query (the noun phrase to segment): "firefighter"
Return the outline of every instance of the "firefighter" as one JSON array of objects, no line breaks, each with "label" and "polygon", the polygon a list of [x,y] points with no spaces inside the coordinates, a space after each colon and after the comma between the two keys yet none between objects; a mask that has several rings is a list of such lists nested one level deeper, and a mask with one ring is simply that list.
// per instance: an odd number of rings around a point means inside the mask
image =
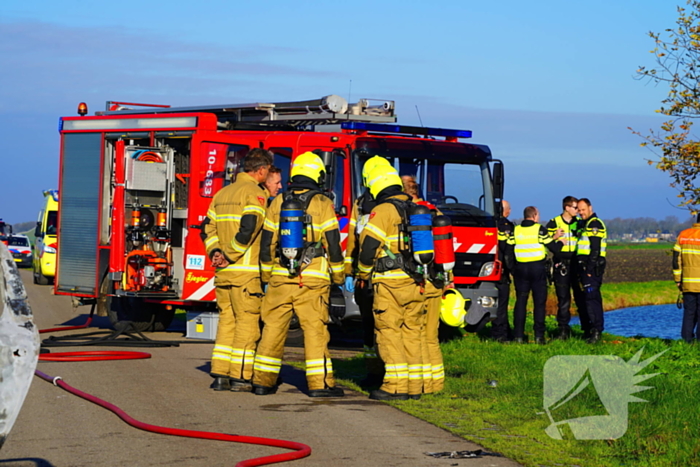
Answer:
[{"label": "firefighter", "polygon": [[261,184],[266,180],[272,161],[272,153],[263,149],[257,148],[250,151],[243,159],[243,172],[237,175],[235,182],[219,191],[212,200],[204,225],[205,244],[207,253],[216,269],[215,281],[217,306],[219,310],[219,320],[215,344],[212,355],[211,374],[215,379],[211,386],[215,390],[250,391],[255,346],[260,336],[259,322],[262,293],[259,264],[260,234],[264,221],[269,193]]},{"label": "firefighter", "polygon": [[[444,364],[439,342],[438,332],[442,302],[443,290],[454,287],[452,283],[436,277],[429,277],[429,280],[425,281],[424,306],[424,317],[422,338],[423,382],[423,393],[427,394],[441,391],[444,387]],[[419,188],[415,176],[411,175],[401,176],[404,192],[409,195],[414,203],[428,207],[434,215],[442,215],[435,205],[420,198]]]},{"label": "firefighter", "polygon": [[550,220],[547,225],[548,232],[553,236],[558,230],[562,232],[561,238],[562,246],[558,254],[553,256],[553,281],[558,302],[557,317],[559,332],[558,338],[562,340],[568,339],[572,333],[569,324],[570,320],[571,290],[580,315],[585,313],[581,287],[577,277],[576,265],[571,263],[575,255],[579,234],[577,210],[578,199],[572,196],[567,196],[562,200],[563,210],[562,214]]},{"label": "firefighter", "polygon": [[539,224],[539,212],[535,206],[527,206],[524,211],[524,219],[520,225],[515,226],[513,233],[506,242],[513,247],[509,254],[514,254],[514,278],[516,293],[516,302],[514,312],[514,342],[523,343],[525,339],[524,332],[527,302],[531,291],[533,298],[533,307],[535,344],[545,344],[545,310],[547,291],[546,248],[555,253],[561,248],[561,242],[555,242],[562,233],[557,231],[552,237],[548,232],[546,228]]},{"label": "firefighter", "polygon": [[512,330],[509,323],[508,311],[512,266],[508,252],[508,248],[507,241],[514,230],[514,225],[508,218],[511,211],[510,204],[507,200],[501,200],[501,207],[502,210],[501,215],[498,219],[498,253],[501,260],[502,271],[500,280],[496,284],[496,288],[498,292],[498,304],[496,318],[492,323],[491,333],[494,340],[502,343],[507,342],[512,339]]},{"label": "firefighter", "polygon": [[[321,192],[326,172],[322,159],[314,153],[306,152],[295,158],[291,171],[291,182],[285,195],[278,196],[269,207],[263,230],[261,246],[262,281],[269,284],[262,306],[263,333],[256,353],[253,381],[255,395],[267,395],[276,392],[286,338],[292,316],[295,312],[304,333],[306,376],[310,397],[340,397],[344,395],[343,390],[335,386],[330,355],[327,347],[330,337],[327,327],[329,320],[330,283],[342,285],[344,278],[343,256],[340,241],[339,227],[332,201]],[[286,236],[293,230],[281,227],[287,221],[304,222],[303,248],[294,259],[288,258],[294,253],[285,247]],[[292,206],[291,201],[302,208],[305,214],[287,217],[282,215],[287,206]]]},{"label": "firefighter", "polygon": [[673,249],[673,273],[676,284],[683,295],[683,317],[681,329],[681,338],[688,343],[693,343],[698,336],[698,324],[700,316],[700,214],[697,215],[696,221],[691,228],[683,230],[679,235]]},{"label": "firefighter", "polygon": [[[590,333],[586,335],[588,343],[593,344],[598,342],[604,329],[604,318],[602,298],[600,289],[602,284],[606,263],[606,251],[607,237],[605,224],[594,212],[590,202],[586,197],[578,200],[578,210],[584,223],[581,235],[578,240],[576,258],[578,265],[578,271],[585,301],[585,316],[580,316],[583,330],[590,329]],[[583,322],[587,318],[588,323]]]},{"label": "firefighter", "polygon": [[405,224],[399,209],[394,203],[409,203],[410,197],[402,192],[402,181],[393,167],[379,166],[371,172],[368,179],[369,190],[378,204],[372,211],[368,222],[360,234],[360,251],[358,261],[358,279],[366,280],[372,279],[374,294],[374,314],[376,338],[379,354],[385,365],[385,375],[382,387],[370,393],[370,398],[377,400],[397,400],[420,399],[422,388],[422,372],[421,336],[423,325],[423,295],[417,279],[407,273],[408,257],[401,249],[406,243],[401,237]]},{"label": "firefighter", "polygon": [[[359,248],[358,238],[369,218],[370,214],[376,203],[367,189],[366,189],[354,203],[349,223],[345,261],[345,269],[346,279],[345,286],[347,291],[354,294],[355,301],[359,307],[362,320],[363,336],[363,354],[367,375],[359,384],[363,387],[380,386],[384,376],[384,366],[377,354],[375,338],[373,308],[373,292],[371,280],[356,281],[357,267]],[[373,156],[364,163],[362,173],[363,185],[367,187],[367,179],[371,170],[379,165],[391,167],[390,163],[386,158],[379,156]]]}]

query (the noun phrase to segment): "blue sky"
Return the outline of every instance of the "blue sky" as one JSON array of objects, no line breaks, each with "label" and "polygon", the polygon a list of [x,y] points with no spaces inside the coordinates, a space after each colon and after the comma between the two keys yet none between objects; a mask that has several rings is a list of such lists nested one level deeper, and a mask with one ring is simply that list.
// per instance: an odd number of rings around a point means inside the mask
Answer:
[{"label": "blue sky", "polygon": [[41,191],[58,186],[58,116],[74,115],[78,102],[87,101],[91,112],[103,109],[107,100],[185,105],[310,99],[330,94],[395,100],[400,123],[418,124],[417,105],[424,125],[473,130],[473,142],[489,145],[506,166],[506,198],[512,202],[515,218],[531,203],[548,219],[559,213],[564,195],[588,197],[602,218],[676,215],[685,220],[686,212],[675,208],[677,192],[668,187],[669,178],[645,163],[652,155],[626,127],[642,130],[658,127],[661,119],[654,113],[668,89],[633,79],[638,65],[654,65],[648,33],[672,27],[677,17],[674,1],[642,0],[567,2],[545,0],[457,1],[372,1],[334,2],[146,1],[124,0],[114,3],[75,0],[64,2],[37,1],[4,3],[0,8],[0,135],[2,143],[0,182],[0,216],[11,223],[34,220],[42,201]]}]

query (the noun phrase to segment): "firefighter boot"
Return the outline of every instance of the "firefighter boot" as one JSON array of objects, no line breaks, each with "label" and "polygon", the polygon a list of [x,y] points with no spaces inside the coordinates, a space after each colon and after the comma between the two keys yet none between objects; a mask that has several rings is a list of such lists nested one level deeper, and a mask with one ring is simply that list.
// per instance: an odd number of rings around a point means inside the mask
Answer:
[{"label": "firefighter boot", "polygon": [[233,392],[250,392],[254,389],[250,381],[242,380],[243,379],[230,378],[230,390]]},{"label": "firefighter boot", "polygon": [[342,388],[336,387],[330,387],[330,388],[311,390],[309,392],[309,397],[316,398],[339,397],[344,397],[344,392]]},{"label": "firefighter boot", "polygon": [[211,375],[214,377],[214,381],[211,383],[210,388],[216,391],[227,391],[231,389],[230,378],[218,375]]},{"label": "firefighter boot", "polygon": [[391,393],[378,389],[379,390],[374,390],[370,392],[369,398],[375,400],[384,401],[409,400],[409,395],[405,393]]}]

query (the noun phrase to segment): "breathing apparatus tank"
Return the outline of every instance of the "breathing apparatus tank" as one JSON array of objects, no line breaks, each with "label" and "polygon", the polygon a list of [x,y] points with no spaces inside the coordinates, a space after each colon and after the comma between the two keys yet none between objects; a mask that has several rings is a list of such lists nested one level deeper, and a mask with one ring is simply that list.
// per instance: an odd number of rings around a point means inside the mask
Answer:
[{"label": "breathing apparatus tank", "polygon": [[304,246],[304,209],[300,201],[291,198],[284,201],[281,206],[280,221],[280,246],[283,254],[290,262],[293,267],[295,266],[295,260],[297,260]]},{"label": "breathing apparatus tank", "polygon": [[453,240],[453,231],[450,217],[441,215],[434,217],[432,221],[434,248],[435,248],[435,263],[441,265],[444,271],[451,271],[455,265],[455,256]]},{"label": "breathing apparatus tank", "polygon": [[421,265],[426,265],[432,262],[434,258],[434,252],[433,237],[431,229],[432,225],[432,215],[429,209],[425,206],[419,205],[415,205],[411,211],[409,218],[409,229],[414,260]]}]

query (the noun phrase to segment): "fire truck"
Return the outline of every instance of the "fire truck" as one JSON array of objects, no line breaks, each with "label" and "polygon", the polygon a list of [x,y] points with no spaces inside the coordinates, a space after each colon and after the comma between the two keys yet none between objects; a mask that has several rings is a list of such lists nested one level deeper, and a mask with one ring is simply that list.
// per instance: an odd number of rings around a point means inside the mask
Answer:
[{"label": "fire truck", "polygon": [[[504,182],[503,163],[494,159],[488,146],[461,141],[472,137],[471,131],[398,125],[393,101],[362,99],[353,104],[341,97],[333,95],[309,101],[177,107],[107,101],[106,109],[87,117],[87,106],[81,102],[77,117],[59,118],[60,150],[58,252],[55,294],[73,296],[83,304],[98,303],[98,313],[110,315],[111,322],[128,321],[138,328],[156,330],[168,327],[176,307],[191,310],[215,310],[214,275],[199,230],[214,194],[235,179],[250,148],[262,147],[274,153],[274,164],[282,170],[283,183],[287,182],[293,157],[309,150],[320,154],[327,167],[325,192],[334,203],[344,243],[353,202],[362,192],[361,174],[364,161],[376,154],[387,158],[402,175],[415,175],[425,200],[434,204],[453,221],[455,255],[455,285],[469,302],[467,324],[476,327],[495,317],[498,296],[494,284],[502,274],[497,252],[497,225]],[[353,309],[351,296],[346,293],[347,310]],[[346,317],[356,317],[357,312],[347,312]]]}]

